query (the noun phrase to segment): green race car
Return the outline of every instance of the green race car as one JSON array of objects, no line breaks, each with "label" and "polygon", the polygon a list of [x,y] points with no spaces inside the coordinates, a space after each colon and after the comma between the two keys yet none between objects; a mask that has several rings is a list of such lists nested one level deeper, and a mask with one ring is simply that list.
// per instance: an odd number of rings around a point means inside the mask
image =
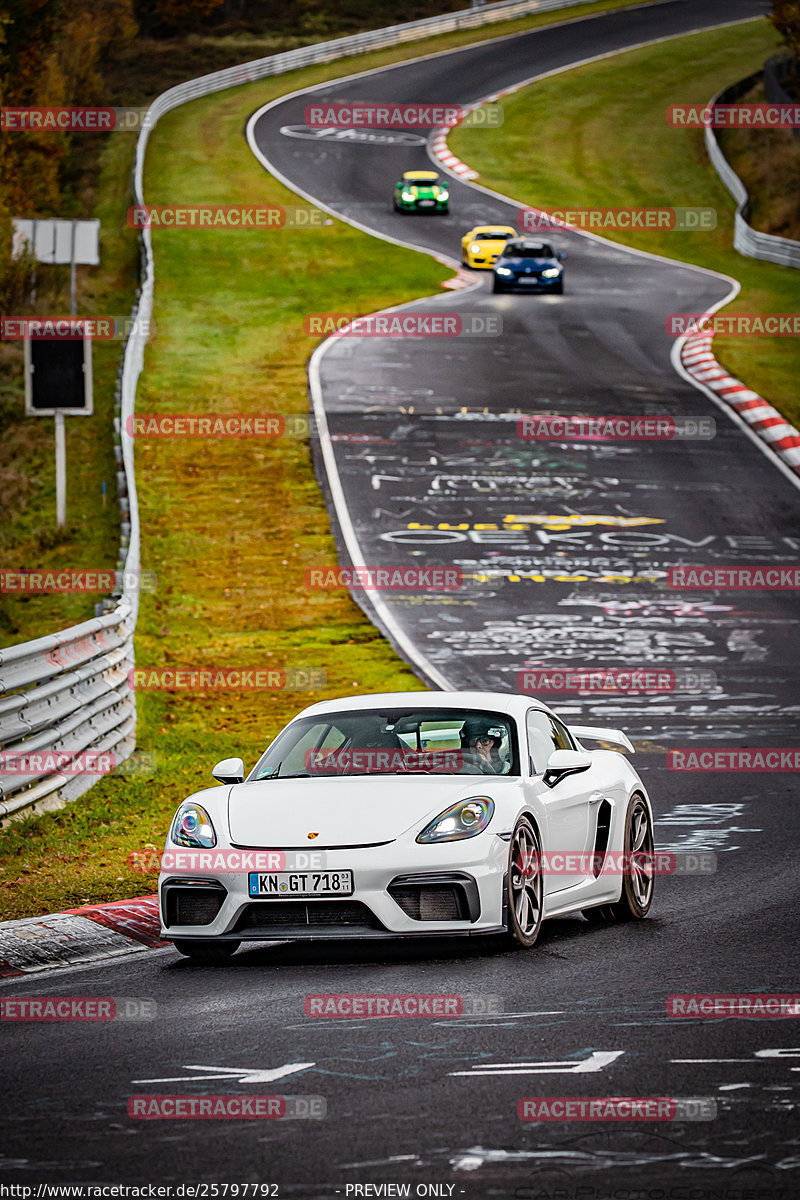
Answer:
[{"label": "green race car", "polygon": [[395,187],[393,201],[395,212],[426,212],[449,213],[449,192],[447,186],[439,181],[438,172],[423,170],[413,170],[405,172]]}]

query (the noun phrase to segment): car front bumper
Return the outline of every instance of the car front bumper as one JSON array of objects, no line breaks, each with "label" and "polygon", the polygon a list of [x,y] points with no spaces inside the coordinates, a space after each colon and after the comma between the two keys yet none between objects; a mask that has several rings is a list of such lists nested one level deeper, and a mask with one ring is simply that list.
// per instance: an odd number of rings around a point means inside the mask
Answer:
[{"label": "car front bumper", "polygon": [[520,291],[548,291],[558,287],[562,283],[563,275],[552,278],[548,278],[519,275],[512,277],[494,275],[498,286],[509,289],[518,287]]},{"label": "car front bumper", "polygon": [[323,871],[352,870],[354,890],[351,896],[255,898],[248,893],[249,872],[164,871],[158,883],[163,939],[275,940],[451,936],[495,933],[505,928],[504,885],[509,842],[489,831],[472,839],[433,846],[405,846],[401,855],[397,844],[321,851]]},{"label": "car front bumper", "polygon": [[497,261],[499,255],[493,255],[479,256],[468,254],[467,258],[470,267],[477,269],[492,269]]},{"label": "car front bumper", "polygon": [[407,201],[400,199],[397,204],[401,210],[408,212],[433,213],[438,212],[446,212],[448,209],[449,201],[444,201],[434,200],[433,204],[425,203],[424,199],[416,199],[412,201]]}]

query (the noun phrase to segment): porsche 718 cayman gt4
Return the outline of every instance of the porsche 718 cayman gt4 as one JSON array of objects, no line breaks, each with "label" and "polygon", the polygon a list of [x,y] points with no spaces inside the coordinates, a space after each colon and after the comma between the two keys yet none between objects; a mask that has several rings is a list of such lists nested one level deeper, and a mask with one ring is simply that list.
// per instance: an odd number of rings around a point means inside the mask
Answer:
[{"label": "porsche 718 cayman gt4", "polygon": [[421,692],[349,697],[315,704],[298,714],[275,739],[247,775],[238,757],[220,762],[212,772],[221,785],[191,795],[177,809],[166,841],[159,884],[162,932],[185,955],[209,961],[227,958],[243,941],[418,936],[497,935],[514,945],[533,946],[544,918],[580,910],[593,922],[644,918],[653,893],[653,819],[645,786],[624,755],[609,749],[586,749],[579,739],[596,739],[634,749],[621,731],[566,725],[544,704],[530,697],[499,692]]}]

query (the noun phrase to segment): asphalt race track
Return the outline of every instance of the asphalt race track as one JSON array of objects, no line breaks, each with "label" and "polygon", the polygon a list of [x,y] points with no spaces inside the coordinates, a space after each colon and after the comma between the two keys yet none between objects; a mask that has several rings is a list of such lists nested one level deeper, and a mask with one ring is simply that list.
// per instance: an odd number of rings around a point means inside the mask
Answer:
[{"label": "asphalt race track", "polygon": [[[466,578],[458,592],[360,596],[368,611],[434,684],[515,689],[524,669],[659,666],[689,680],[689,686],[654,696],[542,696],[568,720],[624,727],[637,745],[636,762],[655,802],[657,847],[704,855],[715,871],[660,878],[651,915],[637,926],[596,929],[577,916],[547,923],[533,952],[504,951],[466,940],[244,949],[224,968],[197,967],[167,948],[2,984],[2,995],[90,995],[154,1000],[158,1019],[86,1023],[3,1023],[4,1113],[0,1182],[276,1183],[278,1197],[354,1196],[348,1185],[410,1184],[410,1194],[555,1200],[738,1200],[797,1195],[800,1146],[796,1114],[800,1052],[795,1019],[676,1019],[666,1015],[666,997],[676,993],[789,993],[796,984],[798,800],[792,774],[683,773],[666,769],[667,751],[683,747],[787,747],[797,744],[797,611],[790,592],[683,592],[667,588],[660,573],[677,564],[795,564],[800,537],[798,490],[739,427],[673,370],[664,322],[668,312],[702,311],[731,290],[724,279],[569,233],[550,238],[567,255],[564,296],[492,296],[489,278],[475,274],[480,286],[418,302],[403,310],[503,317],[501,338],[337,339],[318,357],[317,413],[329,424],[328,462],[315,450],[345,564],[357,549],[366,564],[456,565]],[[403,217],[391,211],[391,190],[401,170],[431,165],[424,146],[296,137],[307,95],[271,106],[254,124],[258,151],[296,190],[376,232],[455,257],[462,233],[478,222],[515,223],[515,207],[454,180],[449,218]],[[675,1],[478,46],[318,89],[326,98],[467,103],[533,75],[633,44],[760,13],[760,3]],[[716,436],[705,441],[532,443],[517,437],[518,416],[543,410],[565,414],[654,414],[716,420]],[[274,1121],[138,1121],[126,1115],[131,1095],[208,1093],[323,1098],[325,1117]],[[526,1123],[516,1116],[521,1097],[654,1096],[711,1101],[686,1110],[703,1121]],[[305,1015],[305,997],[324,993],[454,994],[474,998],[472,1015],[424,1019],[321,1019]]]}]

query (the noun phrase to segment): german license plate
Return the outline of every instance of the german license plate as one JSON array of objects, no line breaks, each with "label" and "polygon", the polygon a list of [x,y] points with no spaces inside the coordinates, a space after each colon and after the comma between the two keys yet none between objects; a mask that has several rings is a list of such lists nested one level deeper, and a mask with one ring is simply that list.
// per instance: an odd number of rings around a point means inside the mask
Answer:
[{"label": "german license plate", "polygon": [[431,199],[422,199],[418,201],[418,207],[429,207],[434,205],[435,201]]},{"label": "german license plate", "polygon": [[533,285],[539,283],[539,278],[534,276],[523,276],[518,279],[518,282],[524,285]]},{"label": "german license plate", "polygon": [[354,890],[352,870],[334,871],[270,872],[250,872],[248,878],[248,891],[250,896],[260,898],[322,896],[351,896]]}]

